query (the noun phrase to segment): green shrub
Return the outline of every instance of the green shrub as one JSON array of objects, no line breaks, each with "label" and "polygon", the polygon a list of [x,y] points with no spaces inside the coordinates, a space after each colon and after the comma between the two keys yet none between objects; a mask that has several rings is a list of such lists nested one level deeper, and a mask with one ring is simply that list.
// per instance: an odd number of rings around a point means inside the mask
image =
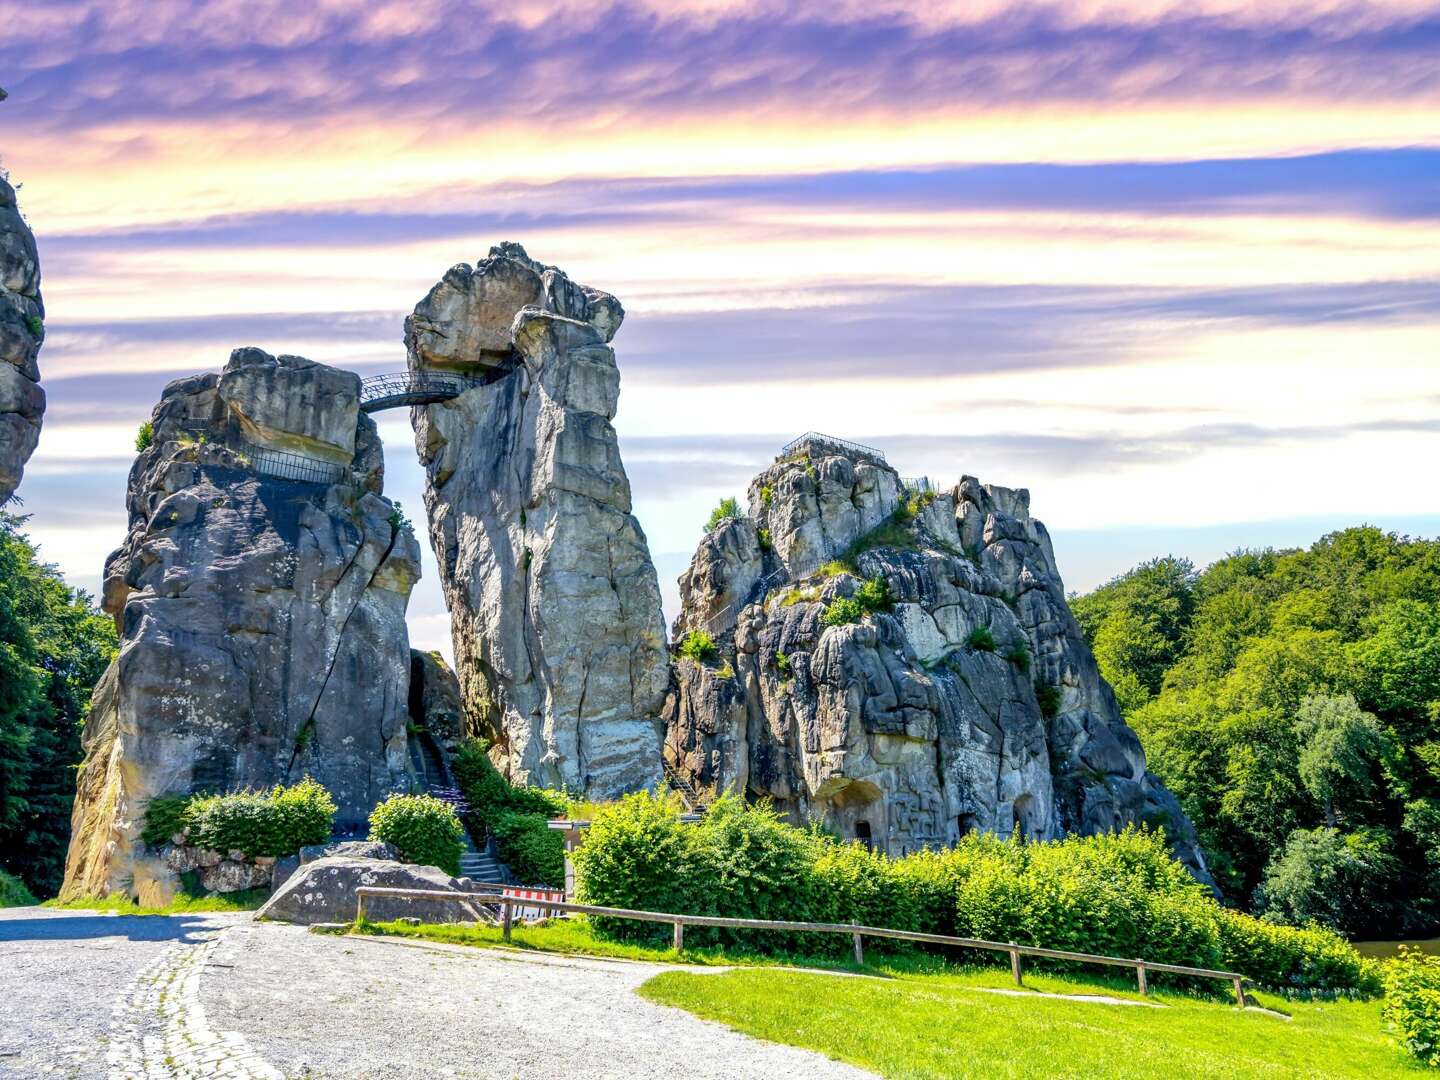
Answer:
[{"label": "green shrub", "polygon": [[784,651],[777,650],[776,655],[776,667],[782,679],[788,679],[793,677],[791,658]]},{"label": "green shrub", "polygon": [[816,576],[827,578],[835,577],[841,574],[851,572],[851,567],[839,559],[831,560],[821,565],[816,572]]},{"label": "green shrub", "polygon": [[1430,956],[1408,946],[1401,946],[1399,956],[1385,965],[1383,1017],[1387,1025],[1408,1052],[1424,1065],[1440,1070],[1440,957]]},{"label": "green shrub", "polygon": [[771,532],[769,528],[762,527],[757,530],[758,545],[762,551],[768,551],[773,550],[773,542]]},{"label": "green shrub", "polygon": [[768,507],[772,504],[774,493],[773,485],[764,485],[760,490],[761,501],[763,506]]},{"label": "green shrub", "polygon": [[908,527],[909,517],[902,504],[891,517],[874,529],[858,538],[849,545],[841,560],[849,568],[856,568],[858,557],[867,551],[882,548],[905,551],[914,550],[917,546],[915,538]]},{"label": "green shrub", "polygon": [[369,818],[371,840],[389,842],[398,850],[403,861],[440,868],[452,876],[458,875],[461,855],[464,849],[462,824],[453,807],[429,794],[392,794],[375,808]]},{"label": "green shrub", "polygon": [[174,835],[184,833],[187,845],[224,852],[239,850],[249,857],[291,855],[303,846],[329,841],[337,808],[327,789],[307,776],[289,789],[279,785],[267,792],[243,792],[182,797],[156,797],[147,805],[141,838],[150,845],[168,844]]},{"label": "green shrub", "polygon": [[135,442],[135,448],[137,452],[143,452],[153,444],[153,423],[150,419],[141,423],[137,431]]},{"label": "green shrub", "polygon": [[27,327],[33,336],[38,337],[42,336],[44,329],[43,320],[38,316],[33,314],[26,317],[25,322]]},{"label": "green shrub", "polygon": [[854,599],[866,613],[878,613],[892,610],[894,602],[887,580],[879,575],[863,582],[856,591]]},{"label": "green shrub", "polygon": [[678,652],[681,657],[690,659],[700,663],[714,658],[718,653],[718,648],[712,636],[709,632],[702,629],[689,632],[682,640],[678,648]]},{"label": "green shrub", "polygon": [[737,519],[743,516],[736,498],[732,497],[722,498],[710,515],[704,528],[707,533],[713,531],[725,521],[731,519]]},{"label": "green shrub", "polygon": [[973,650],[977,651],[994,652],[998,646],[990,627],[980,626],[973,629],[967,637],[967,645]]},{"label": "green shrub", "polygon": [[546,815],[532,813],[501,812],[492,826],[499,858],[523,884],[564,887],[564,845],[562,833],[549,828]]},{"label": "green shrub", "polygon": [[1031,665],[1031,656],[1028,648],[1022,645],[1015,645],[1004,654],[1005,659],[1019,667],[1022,672],[1028,673]]},{"label": "green shrub", "polygon": [[1038,705],[1043,717],[1050,719],[1057,715],[1063,702],[1062,694],[1059,688],[1049,683],[1037,681],[1034,688]]},{"label": "green shrub", "polygon": [[1221,967],[1243,973],[1259,984],[1275,990],[1306,994],[1316,992],[1345,992],[1360,996],[1372,996],[1380,991],[1379,977],[1374,965],[1364,960],[1344,938],[1330,930],[1316,927],[1298,928],[1279,925],[1228,909],[1221,909],[1219,917]]},{"label": "green shrub", "polygon": [[839,626],[858,622],[865,616],[865,611],[856,599],[848,597],[838,597],[827,606],[821,618],[822,623],[826,626]]},{"label": "green shrub", "polygon": [[38,901],[20,879],[0,869],[0,908],[35,905]]}]

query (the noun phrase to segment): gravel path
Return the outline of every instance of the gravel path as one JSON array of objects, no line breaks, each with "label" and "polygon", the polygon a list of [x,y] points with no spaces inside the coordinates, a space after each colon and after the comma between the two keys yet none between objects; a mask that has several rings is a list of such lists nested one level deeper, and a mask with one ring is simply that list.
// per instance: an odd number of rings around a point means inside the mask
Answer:
[{"label": "gravel path", "polygon": [[155,996],[142,991],[154,980],[170,975],[172,966],[216,938],[225,927],[237,924],[244,916],[210,915],[138,917],[32,908],[0,909],[0,983],[4,996],[0,1034],[0,1076],[7,1080],[60,1077],[82,1080],[108,1080],[126,1075],[125,1061],[143,1053],[144,1036],[163,1038],[168,1023]]},{"label": "gravel path", "polygon": [[0,1080],[209,1080],[347,1080],[676,1078],[740,1080],[800,1076],[813,1080],[870,1076],[810,1052],[765,1043],[638,997],[634,990],[664,966],[517,953],[390,940],[312,935],[294,926],[253,923],[247,915],[215,914],[144,917],[24,908],[0,910]]},{"label": "gravel path", "polygon": [[684,1012],[645,1001],[632,991],[663,966],[582,958],[524,955],[456,946],[421,947],[397,940],[316,936],[294,927],[251,923],[228,930],[216,947],[211,963],[234,965],[223,978],[206,975],[200,995],[212,1027],[242,1032],[254,1052],[290,1077],[360,1080],[451,1078],[601,1080],[605,1078],[678,1078],[739,1080],[799,1076],[812,1080],[871,1076],[810,1052],[758,1041]]}]

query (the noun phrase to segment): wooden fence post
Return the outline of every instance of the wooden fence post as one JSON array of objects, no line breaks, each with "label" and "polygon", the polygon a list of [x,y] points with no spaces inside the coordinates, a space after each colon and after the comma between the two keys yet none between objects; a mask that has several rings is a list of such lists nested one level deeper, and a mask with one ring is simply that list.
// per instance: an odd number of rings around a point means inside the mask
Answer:
[{"label": "wooden fence post", "polygon": [[1014,942],[1009,942],[1010,947],[1009,951],[1011,963],[1012,976],[1016,986],[1023,985],[1022,976],[1020,953]]},{"label": "wooden fence post", "polygon": [[[860,933],[856,932],[852,934],[853,942],[853,951],[854,961],[857,966],[863,966],[864,962],[862,936]],[[852,919],[852,926],[857,925]]]},{"label": "wooden fence post", "polygon": [[1243,1009],[1246,1005],[1243,984],[1243,978],[1237,976],[1233,981],[1235,995],[1238,1006]]},{"label": "wooden fence post", "polygon": [[683,950],[684,928],[683,921],[677,919],[674,923],[673,932],[673,947],[677,954]]},{"label": "wooden fence post", "polygon": [[1144,962],[1137,959],[1136,971],[1138,987],[1140,995],[1148,995],[1148,990],[1146,970]]},{"label": "wooden fence post", "polygon": [[503,939],[506,943],[511,942],[513,918],[513,905],[511,897],[501,897],[503,910],[502,919],[502,933]]}]

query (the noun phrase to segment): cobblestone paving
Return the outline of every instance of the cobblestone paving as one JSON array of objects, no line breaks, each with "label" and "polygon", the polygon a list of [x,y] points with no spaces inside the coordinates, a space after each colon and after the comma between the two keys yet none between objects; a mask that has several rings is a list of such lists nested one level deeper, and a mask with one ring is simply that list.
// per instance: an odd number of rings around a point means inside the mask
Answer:
[{"label": "cobblestone paving", "polygon": [[281,1073],[256,1056],[239,1033],[231,1032],[216,1033],[209,1028],[199,997],[200,981],[218,941],[214,938],[199,944],[173,944],[137,975],[126,996],[115,1007],[108,1049],[109,1080],[201,1080],[212,1077],[234,1080],[285,1080]]}]

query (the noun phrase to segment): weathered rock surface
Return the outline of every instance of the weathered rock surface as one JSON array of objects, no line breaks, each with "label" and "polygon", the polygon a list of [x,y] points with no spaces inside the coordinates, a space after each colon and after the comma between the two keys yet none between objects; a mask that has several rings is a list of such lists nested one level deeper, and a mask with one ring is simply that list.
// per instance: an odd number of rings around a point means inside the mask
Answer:
[{"label": "weathered rock surface", "polygon": [[7,503],[20,483],[24,466],[37,445],[46,402],[39,381],[37,358],[44,336],[44,307],[40,292],[40,270],[34,237],[18,210],[14,188],[0,176],[0,505]]},{"label": "weathered rock surface", "polygon": [[452,752],[460,740],[467,734],[462,699],[458,679],[440,653],[411,650],[410,705],[409,709],[411,720],[425,729],[444,753]]},{"label": "weathered rock surface", "polygon": [[329,844],[304,846],[294,855],[281,857],[275,861],[273,876],[271,880],[272,892],[278,890],[300,866],[326,857],[338,857],[400,861],[400,852],[387,842],[363,840],[333,841]]},{"label": "weathered rock surface", "polygon": [[[350,922],[356,918],[356,889],[361,886],[447,891],[463,897],[468,891],[462,879],[454,879],[438,868],[385,860],[334,855],[303,864],[256,913],[255,918],[303,924]],[[366,901],[366,919],[375,923],[416,916],[426,923],[473,922],[489,918],[476,902],[369,897]]]},{"label": "weathered rock surface", "polygon": [[413,410],[417,447],[427,474],[426,503],[432,540],[451,617],[457,672],[467,716],[493,738],[497,761],[514,781],[568,788],[599,799],[659,784],[661,775],[659,715],[669,677],[659,591],[644,534],[632,513],[630,490],[611,423],[618,401],[619,375],[610,341],[624,316],[618,300],[570,281],[562,272],[531,260],[518,245],[499,245],[474,268],[457,266],[423,300],[407,323],[407,349],[411,368],[445,367],[494,380],[450,401]]},{"label": "weathered rock surface", "polygon": [[[706,537],[681,583],[683,605],[676,632],[707,627],[720,643],[734,676],[718,664],[679,663],[666,707],[666,757],[700,791],[734,790],[772,798],[797,821],[816,821],[892,853],[948,845],[972,830],[1050,838],[1069,832],[1096,833],[1139,821],[1165,825],[1179,854],[1202,878],[1207,875],[1191,826],[1171,794],[1147,770],[1139,742],[1124,722],[1068,607],[1048,534],[1029,514],[1028,492],[989,486],[967,476],[950,492],[906,501],[897,474],[882,460],[816,443],[774,463],[750,487],[750,517],[726,523]],[[873,577],[885,580],[893,605],[848,625],[824,626],[827,606]],[[848,555],[852,573],[819,564]]]},{"label": "weathered rock surface", "polygon": [[[153,796],[264,787],[312,775],[329,789],[338,804],[340,828],[358,826],[386,793],[407,786],[406,724],[410,660],[404,616],[410,589],[419,576],[419,545],[381,494],[381,451],[372,420],[357,411],[358,379],[303,359],[238,349],[223,372],[172,381],[153,414],[153,441],[132,466],[128,493],[129,535],[107,562],[103,598],[121,633],[120,653],[97,686],[86,729],[63,896],[102,895],[129,886],[146,804]],[[356,449],[343,466],[332,466],[333,483],[301,482],[264,474],[266,447],[337,447],[347,442]],[[342,403],[352,434],[343,435]]]}]

